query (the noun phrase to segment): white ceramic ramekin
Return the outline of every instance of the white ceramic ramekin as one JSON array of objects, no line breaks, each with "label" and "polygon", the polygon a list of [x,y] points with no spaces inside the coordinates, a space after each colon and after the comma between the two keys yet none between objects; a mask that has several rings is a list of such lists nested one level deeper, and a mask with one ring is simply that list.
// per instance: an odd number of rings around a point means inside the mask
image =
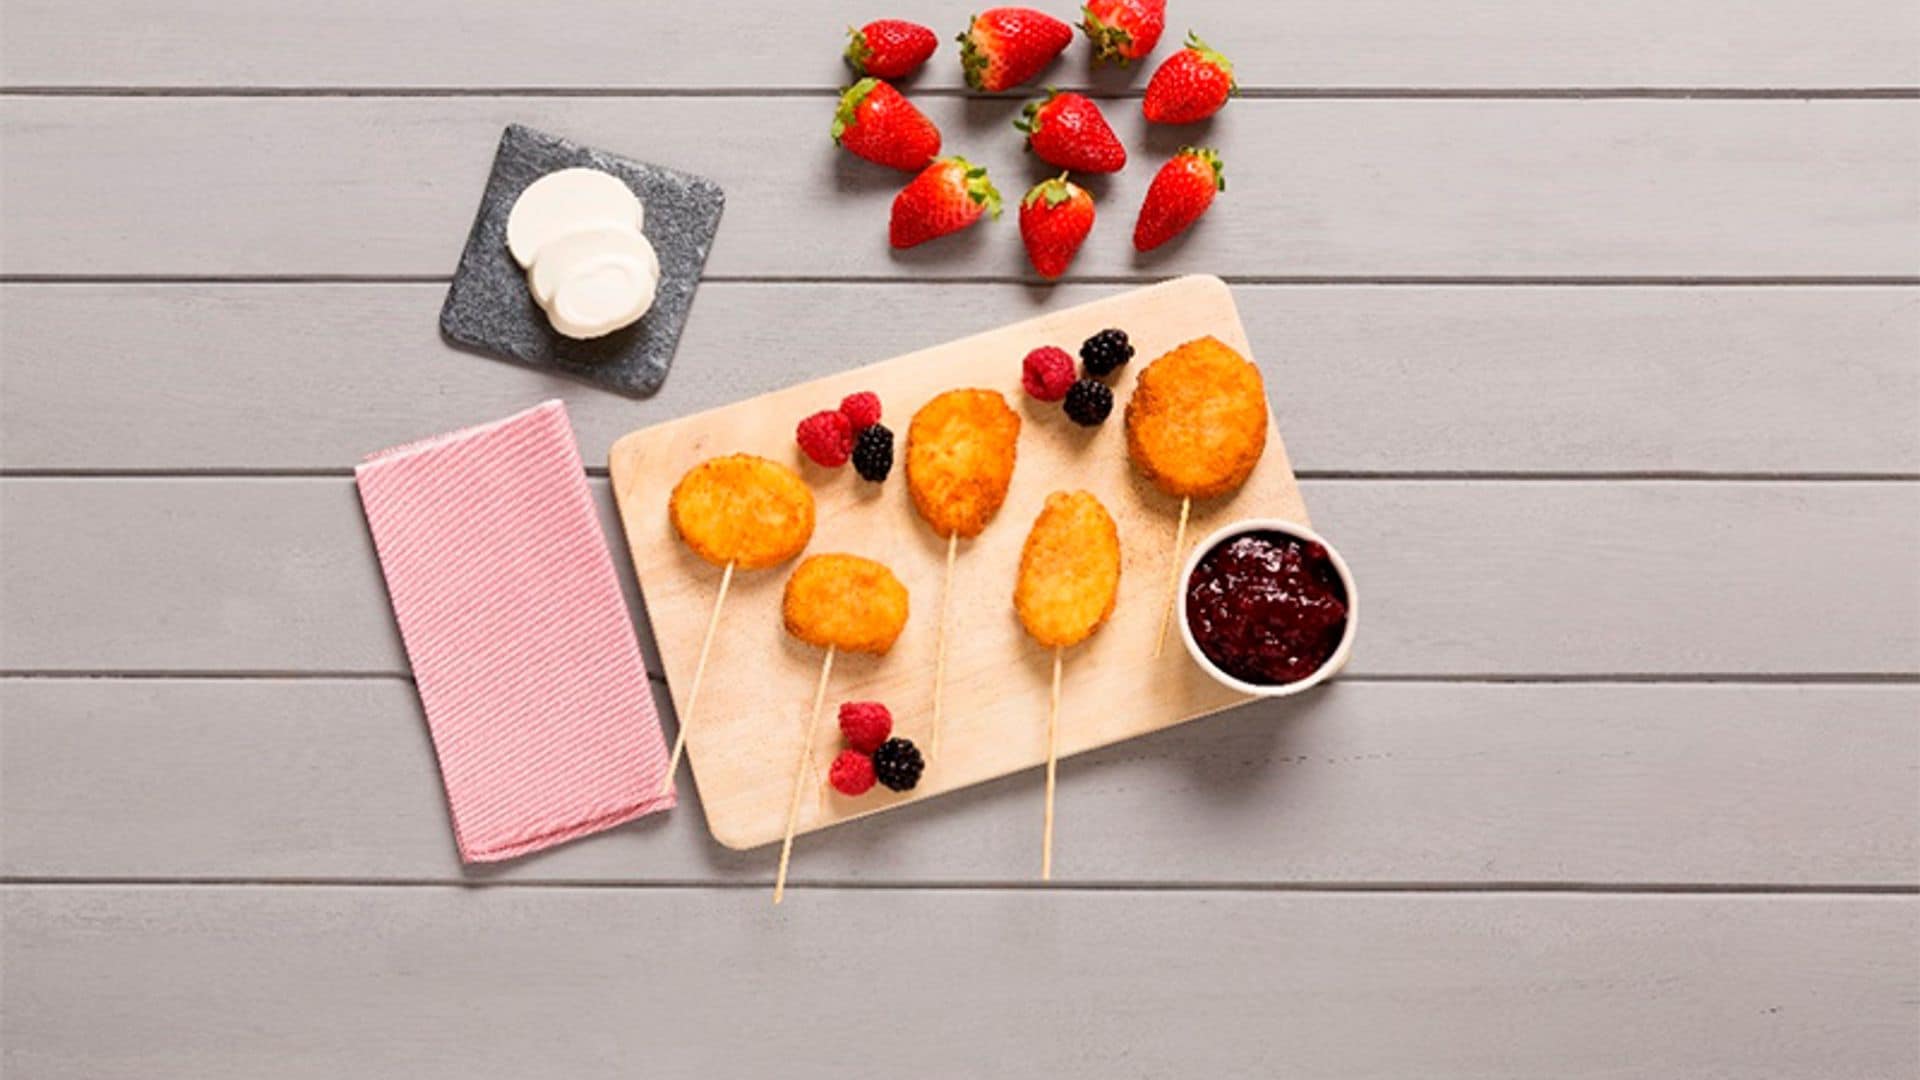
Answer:
[{"label": "white ceramic ramekin", "polygon": [[[1331,678],[1343,668],[1350,656],[1358,622],[1357,589],[1348,565],[1337,550],[1322,537],[1307,527],[1281,519],[1257,518],[1234,522],[1216,531],[1194,546],[1181,572],[1176,613],[1185,647],[1196,664],[1221,684],[1246,695],[1273,698],[1298,694],[1317,686]],[[1277,532],[1322,545],[1346,592],[1347,612],[1344,631],[1340,643],[1327,661],[1306,678],[1285,684],[1268,685],[1245,682],[1222,671],[1203,651],[1194,639],[1188,619],[1188,585],[1198,564],[1207,554],[1226,541],[1241,535],[1259,532]]]}]

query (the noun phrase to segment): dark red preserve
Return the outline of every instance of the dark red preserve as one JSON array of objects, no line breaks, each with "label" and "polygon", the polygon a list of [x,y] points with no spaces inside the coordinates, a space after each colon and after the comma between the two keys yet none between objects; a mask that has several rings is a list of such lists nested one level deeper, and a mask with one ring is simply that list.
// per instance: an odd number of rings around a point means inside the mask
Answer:
[{"label": "dark red preserve", "polygon": [[1220,670],[1246,683],[1280,686],[1304,679],[1321,667],[1335,652],[1346,629],[1347,597],[1343,582],[1323,546],[1276,531],[1261,531],[1239,535],[1216,546],[1199,561],[1187,583],[1187,620],[1195,642]]}]

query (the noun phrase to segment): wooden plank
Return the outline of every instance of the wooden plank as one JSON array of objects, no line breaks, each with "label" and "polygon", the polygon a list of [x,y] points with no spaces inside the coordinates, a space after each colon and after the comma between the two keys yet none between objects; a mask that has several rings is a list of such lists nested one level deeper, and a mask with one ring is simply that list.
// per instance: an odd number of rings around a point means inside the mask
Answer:
[{"label": "wooden plank", "polygon": [[[1343,550],[1366,590],[1369,614],[1349,671],[1360,674],[1910,674],[1920,650],[1920,606],[1913,604],[1920,539],[1920,483],[1308,481],[1302,487],[1318,527]],[[403,671],[403,660],[351,480],[328,479],[8,479],[0,483],[0,610],[33,614],[34,633],[9,633],[0,644],[0,669],[12,671]],[[594,482],[617,546],[604,481]]]},{"label": "wooden plank", "polygon": [[[1061,771],[1058,880],[1080,883],[1293,884],[1498,884],[1920,886],[1920,827],[1914,824],[1912,778],[1920,765],[1920,686],[1551,685],[1344,683],[1296,700],[1263,703],[1082,756]],[[733,853],[712,843],[696,804],[508,866],[460,870],[433,761],[412,687],[401,680],[14,680],[0,681],[0,819],[8,823],[0,875],[41,879],[152,879],[768,883],[775,868],[767,852]],[[1034,769],[1009,780],[819,834],[798,847],[792,880],[805,883],[1031,883],[1039,824],[1040,774]]]},{"label": "wooden plank", "polygon": [[[1074,273],[1149,280],[1185,271],[1289,277],[1913,277],[1920,202],[1920,102],[1906,100],[1760,101],[1577,100],[1254,100],[1223,110],[1204,132],[1145,126],[1129,112],[1114,121],[1142,162],[1094,186],[1107,220],[1081,253]],[[449,275],[504,121],[519,121],[715,178],[728,190],[728,208],[707,269],[714,276],[1001,277],[1028,273],[1011,218],[905,253],[891,253],[883,234],[899,175],[834,150],[825,135],[831,102],[816,97],[618,98],[22,98],[0,102],[1,177],[9,196],[0,207],[0,243],[7,275]],[[1223,149],[1231,189],[1202,225],[1160,253],[1136,257],[1126,235],[1155,163],[1196,137]],[[1007,125],[1019,101],[945,98],[925,102],[952,145],[991,167],[1012,198],[1042,172]]]},{"label": "wooden plank", "polygon": [[[1309,471],[1920,473],[1920,291],[1909,288],[1407,287],[1238,285],[1234,291],[1299,468]],[[445,347],[435,330],[443,285],[0,285],[0,320],[9,346],[0,353],[0,457],[10,469],[163,470],[345,469],[372,449],[514,411],[546,396],[565,397],[587,461],[597,464],[624,432],[1113,291],[1115,286],[1062,286],[1041,297],[1009,286],[896,284],[881,299],[912,318],[846,319],[871,285],[716,283],[704,286],[669,381],[657,397],[637,403]],[[264,401],[297,402],[297,408],[260,409]]]},{"label": "wooden plank", "polygon": [[[530,5],[501,0],[409,0],[403,3],[351,2],[264,12],[244,4],[103,0],[79,6],[53,0],[8,0],[0,67],[9,86],[316,87],[726,89],[774,87],[830,91],[849,77],[838,59],[851,9],[836,0],[789,0],[777,6],[632,4],[609,0]],[[1853,88],[1920,85],[1920,24],[1911,5],[1883,0],[1773,3],[1758,11],[1739,0],[1703,0],[1679,5],[1633,0],[1606,6],[1380,0],[1291,2],[1279,18],[1266,6],[1230,0],[1182,0],[1155,62],[1192,26],[1235,59],[1243,92],[1306,87],[1337,89],[1408,87],[1452,89],[1706,87]],[[942,47],[913,85],[949,89],[961,86],[953,38],[969,9],[939,0],[893,0],[886,12],[932,26]],[[1119,91],[1144,85],[1145,71],[1088,73],[1082,42],[1044,76],[1051,84]]]},{"label": "wooden plank", "polygon": [[[1015,358],[1044,342],[1081,342],[1107,326],[1127,325],[1140,358],[1108,379],[1123,402],[1149,360],[1209,334],[1243,357],[1252,353],[1230,291],[1218,278],[1196,275],[1106,297],[632,433],[613,446],[611,472],[636,576],[647,598],[655,645],[682,709],[712,612],[720,571],[693,554],[668,521],[667,504],[675,483],[705,459],[743,451],[795,462],[806,469],[818,510],[809,551],[848,551],[884,562],[907,585],[913,615],[885,657],[841,656],[830,699],[892,702],[900,734],[939,754],[911,795],[879,791],[859,799],[838,798],[823,787],[801,795],[794,831],[804,833],[981,783],[1047,760],[1046,718],[1054,687],[1047,655],[1000,604],[969,603],[966,598],[1008,591],[1027,535],[1052,492],[1089,491],[1120,530],[1118,599],[1108,623],[1065,662],[1058,753],[1063,757],[1158,730],[1245,700],[1195,668],[1176,639],[1154,657],[1171,570],[1186,554],[1173,546],[1179,503],[1143,484],[1127,461],[1126,434],[1118,421],[1090,433],[1024,395]],[[805,745],[822,770],[844,744],[829,720],[807,744],[805,721],[769,728],[769,716],[803,717],[823,667],[820,649],[801,646],[780,625],[782,568],[738,574],[710,660],[713,676],[686,746],[714,836],[729,847],[748,848],[780,839],[787,827],[794,772]],[[1003,506],[986,530],[956,547],[943,702],[951,721],[938,739],[932,729],[941,583],[949,556],[948,536],[930,529],[907,496],[903,467],[885,487],[808,467],[793,447],[790,420],[864,390],[877,393],[904,438],[913,411],[953,387],[989,388],[1020,408],[1017,465]],[[1242,487],[1194,508],[1189,544],[1233,520],[1263,514],[1310,523],[1281,438],[1268,412],[1264,453]]]},{"label": "wooden plank", "polygon": [[[1910,897],[1447,896],[1172,893],[802,892],[776,912],[757,890],[23,889],[3,891],[7,1072],[36,1078],[257,1077],[269,1060],[276,1076],[396,1075],[464,1078],[649,1074],[860,1078],[898,1075],[905,1053],[919,1075],[1428,1077],[1619,1077],[1623,1060],[1644,1075],[1881,1080],[1920,1068],[1913,941],[1920,932],[1920,900]],[[854,1033],[822,1021],[829,1014],[880,1024]],[[875,929],[911,946],[875,957]],[[966,987],[959,1024],[954,996],[931,988]]]}]

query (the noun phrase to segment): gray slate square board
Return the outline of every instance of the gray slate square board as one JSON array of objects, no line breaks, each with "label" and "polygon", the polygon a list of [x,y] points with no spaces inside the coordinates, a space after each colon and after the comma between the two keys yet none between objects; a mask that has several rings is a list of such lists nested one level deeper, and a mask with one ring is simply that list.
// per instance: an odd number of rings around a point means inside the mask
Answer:
[{"label": "gray slate square board", "polygon": [[[557,371],[633,397],[653,394],[666,378],[724,207],[724,192],[711,180],[600,151],[518,125],[509,125],[503,134],[481,203],[440,317],[441,332],[451,342],[532,367]],[[506,220],[515,201],[530,183],[555,170],[577,166],[596,168],[623,179],[645,204],[644,234],[656,250],[662,270],[654,305],[638,323],[604,337],[585,341],[567,338],[555,331],[529,291],[525,274],[506,249]]]}]

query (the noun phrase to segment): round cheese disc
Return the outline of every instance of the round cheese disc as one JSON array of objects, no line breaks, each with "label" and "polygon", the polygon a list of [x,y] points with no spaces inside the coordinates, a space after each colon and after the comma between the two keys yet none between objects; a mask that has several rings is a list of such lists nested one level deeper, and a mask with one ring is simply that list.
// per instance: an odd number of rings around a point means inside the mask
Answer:
[{"label": "round cheese disc", "polygon": [[507,243],[513,257],[524,269],[532,266],[543,247],[563,236],[580,231],[618,226],[637,231],[644,225],[644,206],[625,182],[608,173],[590,168],[579,167],[559,170],[537,179],[524,190],[510,210],[507,225]]},{"label": "round cheese disc", "polygon": [[530,286],[558,332],[573,338],[597,338],[634,323],[652,307],[660,274],[656,253],[644,237],[627,229],[602,229],[563,236],[542,250],[530,276]]},{"label": "round cheese disc", "polygon": [[635,261],[645,273],[657,280],[659,269],[657,254],[645,237],[636,231],[625,227],[604,226],[563,235],[543,249],[528,273],[529,288],[542,308],[551,308],[561,283],[588,265],[611,259],[623,259]]}]

